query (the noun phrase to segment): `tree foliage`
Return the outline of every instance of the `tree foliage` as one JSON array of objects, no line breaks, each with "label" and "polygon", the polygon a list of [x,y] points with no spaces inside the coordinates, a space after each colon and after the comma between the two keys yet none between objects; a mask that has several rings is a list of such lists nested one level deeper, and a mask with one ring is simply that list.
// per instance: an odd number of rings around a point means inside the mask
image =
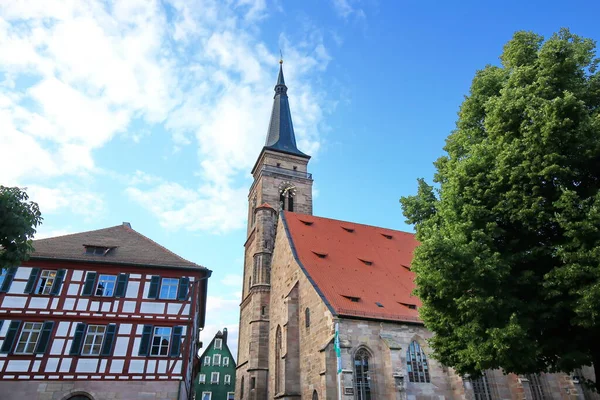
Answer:
[{"label": "tree foliage", "polygon": [[417,294],[423,303],[419,316],[435,334],[430,343],[437,359],[461,373],[477,374],[484,369],[501,368],[506,372],[523,373],[569,371],[595,362],[598,385],[600,370],[600,79],[595,56],[595,43],[563,29],[547,40],[531,32],[517,32],[504,48],[500,66],[487,66],[475,74],[469,94],[461,106],[456,128],[446,140],[445,154],[435,162],[437,190],[420,179],[417,196],[402,197],[401,202],[407,222],[415,225],[420,246],[416,249],[412,267],[416,274]]},{"label": "tree foliage", "polygon": [[10,267],[19,265],[22,260],[26,260],[32,249],[32,238],[36,231],[36,227],[41,224],[42,218],[37,204],[28,200],[28,196],[26,192],[16,187],[8,187],[0,186],[0,270]]}]

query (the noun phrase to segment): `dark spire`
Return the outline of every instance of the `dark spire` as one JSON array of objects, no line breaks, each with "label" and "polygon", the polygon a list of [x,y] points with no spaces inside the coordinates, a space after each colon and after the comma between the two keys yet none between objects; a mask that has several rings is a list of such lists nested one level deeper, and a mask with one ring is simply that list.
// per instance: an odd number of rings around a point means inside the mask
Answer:
[{"label": "dark spire", "polygon": [[275,93],[271,117],[265,147],[267,149],[278,151],[303,157],[309,158],[311,157],[303,153],[297,148],[290,110],[287,93],[287,87],[285,83],[282,67],[283,60],[280,60],[280,68],[277,83],[274,89]]}]

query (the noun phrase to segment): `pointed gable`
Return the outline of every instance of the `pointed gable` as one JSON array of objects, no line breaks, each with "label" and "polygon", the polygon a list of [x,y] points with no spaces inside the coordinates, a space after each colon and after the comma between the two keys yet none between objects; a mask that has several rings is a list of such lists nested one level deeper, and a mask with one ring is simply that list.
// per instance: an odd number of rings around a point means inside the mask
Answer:
[{"label": "pointed gable", "polygon": [[[34,251],[31,255],[31,259],[49,259],[107,263],[112,264],[127,264],[168,267],[183,267],[204,269],[204,267],[184,259],[143,235],[132,229],[128,223],[112,227],[33,241]],[[85,250],[89,248],[103,249],[105,250],[92,253]]]},{"label": "pointed gable", "polygon": [[411,295],[414,288],[414,274],[406,266],[410,265],[414,250],[418,244],[413,234],[389,229],[318,217],[310,216],[310,224],[306,223],[307,216],[285,211],[282,219],[297,260],[324,300],[336,314],[340,315],[387,320],[418,321],[418,308],[422,305],[417,297]]}]

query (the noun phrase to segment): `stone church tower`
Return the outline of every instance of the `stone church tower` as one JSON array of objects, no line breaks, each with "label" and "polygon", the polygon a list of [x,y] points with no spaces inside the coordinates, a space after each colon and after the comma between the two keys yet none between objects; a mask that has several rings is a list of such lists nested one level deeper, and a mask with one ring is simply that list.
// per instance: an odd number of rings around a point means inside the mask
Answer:
[{"label": "stone church tower", "polygon": [[247,235],[245,250],[242,298],[240,309],[240,316],[238,352],[238,364],[236,384],[236,399],[266,400],[268,396],[269,363],[269,311],[271,287],[270,282],[271,259],[274,247],[277,222],[280,209],[312,215],[312,176],[307,171],[307,166],[310,156],[303,153],[297,148],[281,61],[275,92],[273,107],[265,144],[252,170],[254,180],[249,192],[249,201]]}]

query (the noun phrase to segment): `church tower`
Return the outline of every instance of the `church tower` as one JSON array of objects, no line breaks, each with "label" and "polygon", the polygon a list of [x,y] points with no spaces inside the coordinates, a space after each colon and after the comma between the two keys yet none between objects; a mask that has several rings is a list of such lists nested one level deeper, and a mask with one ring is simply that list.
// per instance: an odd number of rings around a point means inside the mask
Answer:
[{"label": "church tower", "polygon": [[276,226],[280,209],[306,214],[312,214],[312,176],[307,171],[307,166],[310,156],[303,153],[297,148],[281,61],[275,90],[272,112],[265,143],[252,170],[254,180],[249,192],[249,200],[247,235],[245,250],[242,298],[240,306],[240,317],[235,399],[268,400],[269,357],[269,331],[270,281],[271,259],[275,242]]}]

